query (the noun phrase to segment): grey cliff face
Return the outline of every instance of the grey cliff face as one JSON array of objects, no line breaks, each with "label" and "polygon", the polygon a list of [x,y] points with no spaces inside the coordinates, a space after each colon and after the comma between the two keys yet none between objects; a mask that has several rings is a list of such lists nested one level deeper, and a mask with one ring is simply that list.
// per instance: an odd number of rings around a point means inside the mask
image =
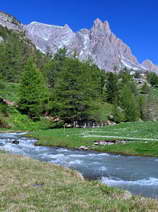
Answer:
[{"label": "grey cliff face", "polygon": [[71,45],[75,36],[75,33],[70,29],[68,25],[62,26],[49,25],[36,22],[32,22],[31,24],[24,26],[25,30],[26,30],[26,34],[32,41],[38,49],[45,53],[47,53],[48,52],[53,54],[57,52],[58,49],[66,47]]},{"label": "grey cliff face", "polygon": [[[12,16],[7,14],[3,12],[0,12],[0,25],[9,29],[14,30],[20,32],[25,32],[26,38],[30,39],[37,49],[44,53],[50,53],[53,55],[61,48],[66,48],[70,56],[74,54],[81,60],[90,60],[94,63],[100,68],[106,71],[118,71],[123,68],[132,69],[136,71],[143,70],[153,71],[158,73],[158,66],[154,65],[151,61],[147,60],[140,65],[137,59],[132,53],[131,49],[121,40],[115,36],[115,35],[111,30],[108,22],[103,22],[99,19],[96,19],[91,29],[83,29],[77,32],[73,32],[68,25],[60,26],[50,25],[37,22],[33,22],[27,25],[23,25]],[[0,38],[0,42],[2,42],[4,38]]]},{"label": "grey cliff face", "polygon": [[62,26],[57,26],[44,24],[36,22],[32,22],[31,24],[25,26],[26,34],[31,40],[39,50],[45,53],[48,52],[52,54],[56,54],[57,50],[64,47],[67,48],[69,55],[76,54],[80,60],[90,60],[94,62],[98,67],[107,71],[113,71],[117,69],[119,71],[121,68],[126,67],[129,69],[140,70],[144,69],[145,71],[146,67],[140,65],[137,60],[135,56],[133,56],[130,48],[113,34],[111,30],[108,22],[103,22],[99,19],[96,19],[91,29],[83,29],[76,33],[72,31],[68,25]]},{"label": "grey cliff face", "polygon": [[[84,37],[85,37],[85,42],[89,45],[85,45],[84,49],[86,49],[86,54],[90,59],[102,69],[109,71],[111,71],[115,69],[115,67],[118,67],[118,70],[122,65],[122,60],[128,60],[132,62],[133,63],[138,64],[137,59],[133,56],[129,47],[120,40],[112,33],[110,28],[108,22],[102,22],[98,19],[96,19],[93,26],[90,31],[89,30],[86,37],[83,34],[81,30],[80,33]],[[83,49],[80,53],[80,57],[82,55],[83,59],[85,59],[85,50],[83,52]]]},{"label": "grey cliff face", "polygon": [[4,26],[2,27],[7,27],[9,29],[17,31],[23,31],[23,25],[18,21],[17,20],[17,19],[12,16],[1,11],[0,12],[0,25]]}]

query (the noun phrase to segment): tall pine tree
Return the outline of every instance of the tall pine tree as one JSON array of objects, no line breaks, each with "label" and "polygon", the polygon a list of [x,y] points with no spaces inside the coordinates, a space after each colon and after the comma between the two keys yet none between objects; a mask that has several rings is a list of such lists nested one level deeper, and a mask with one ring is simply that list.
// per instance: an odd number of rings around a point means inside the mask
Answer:
[{"label": "tall pine tree", "polygon": [[[54,112],[67,123],[72,123],[75,121],[81,121],[88,120],[91,113],[92,107],[92,101],[97,101],[101,95],[102,91],[101,84],[101,73],[99,69],[95,66],[91,65],[87,62],[82,63],[78,59],[72,58],[65,58],[63,66],[57,75],[54,88],[54,102],[52,110],[52,114]],[[56,108],[54,107],[56,104]]]},{"label": "tall pine tree", "polygon": [[19,96],[19,101],[18,105],[20,110],[21,111],[26,114],[33,119],[39,119],[40,115],[44,109],[44,104],[47,100],[47,90],[44,84],[44,80],[42,75],[40,71],[39,71],[34,63],[32,58],[29,58],[26,65],[25,64],[24,72],[21,79],[20,89]]},{"label": "tall pine tree", "polygon": [[107,102],[114,104],[116,104],[118,100],[118,78],[116,74],[111,72],[109,73],[107,73],[106,88],[106,98]]},{"label": "tall pine tree", "polygon": [[119,100],[120,107],[124,110],[126,121],[136,121],[138,120],[140,116],[139,105],[137,97],[133,94],[131,89],[129,85],[127,84],[125,84],[120,91]]}]

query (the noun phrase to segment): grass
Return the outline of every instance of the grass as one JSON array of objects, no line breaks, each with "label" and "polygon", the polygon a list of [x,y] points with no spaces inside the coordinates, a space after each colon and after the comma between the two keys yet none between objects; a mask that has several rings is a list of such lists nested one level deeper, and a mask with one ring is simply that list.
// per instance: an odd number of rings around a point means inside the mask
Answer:
[{"label": "grass", "polygon": [[[7,125],[9,130],[18,131],[20,130],[25,131],[31,131],[41,129],[46,129],[50,127],[50,122],[42,117],[40,121],[33,122],[27,115],[25,115],[20,113],[17,109],[13,107],[9,107],[7,111],[8,115],[6,115],[0,112],[0,120],[1,120]],[[4,128],[0,130],[2,131],[6,131],[7,129]]]},{"label": "grass", "polygon": [[[124,123],[113,126],[109,126],[101,128],[91,129],[56,129],[40,130],[36,130],[31,133],[32,136],[38,139],[37,145],[50,146],[54,146],[72,148],[78,148],[81,146],[88,146],[89,149],[98,151],[132,155],[153,156],[158,156],[158,122],[154,122],[148,121],[150,122],[144,122]],[[94,141],[99,140],[115,140],[113,139],[120,140],[128,140],[128,142],[124,144],[120,144],[100,146],[94,146]]]},{"label": "grass", "polygon": [[129,195],[128,192],[102,185],[95,181],[92,182],[84,181],[79,174],[75,171],[51,164],[46,163],[33,160],[25,157],[9,155],[5,153],[0,153],[0,170],[1,168],[0,177],[0,211],[17,212],[66,212],[64,211],[73,212],[94,212],[98,211],[115,212],[152,212],[158,211],[158,202],[155,200]]},{"label": "grass", "polygon": [[149,143],[141,142],[128,142],[130,143],[122,144],[118,144],[109,146],[105,146],[97,147],[94,149],[103,152],[107,152],[126,155],[144,156],[153,156],[158,157],[158,142],[147,142]]},{"label": "grass", "polygon": [[[148,156],[158,156],[158,122],[154,122],[150,121],[146,122],[139,122],[123,123],[116,125],[112,126],[108,126],[101,128],[86,129],[80,128],[62,129],[64,128],[58,129],[49,129],[50,123],[46,120],[42,120],[38,122],[34,122],[30,120],[27,116],[21,114],[14,108],[10,113],[9,117],[5,119],[6,123],[12,127],[9,130],[19,131],[20,130],[27,131],[31,131],[30,135],[38,139],[37,145],[50,146],[64,147],[71,148],[78,148],[81,146],[87,146],[90,150],[94,150],[104,152],[109,152],[119,154],[135,155]],[[97,140],[127,140],[128,142],[124,144],[120,144],[100,146],[95,146],[93,142]],[[4,129],[0,130],[4,132]]]}]

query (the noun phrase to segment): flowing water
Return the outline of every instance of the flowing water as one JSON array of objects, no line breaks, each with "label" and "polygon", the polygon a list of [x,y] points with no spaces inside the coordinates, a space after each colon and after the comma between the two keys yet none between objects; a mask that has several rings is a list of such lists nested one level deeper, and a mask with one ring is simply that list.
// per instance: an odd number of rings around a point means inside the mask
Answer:
[{"label": "flowing water", "polygon": [[[83,176],[89,179],[98,179],[103,183],[107,184],[111,186],[119,187],[130,191],[134,194],[140,194],[149,197],[158,198],[158,158],[150,157],[144,157],[128,156],[116,155],[104,153],[99,153],[90,151],[68,150],[70,149],[61,148],[34,146],[35,140],[25,137],[23,133],[0,133],[0,150],[4,150],[14,154],[18,154],[26,156],[43,161],[51,162],[57,164],[77,170],[82,173]],[[19,141],[19,144],[14,144],[12,143],[15,139]]]}]

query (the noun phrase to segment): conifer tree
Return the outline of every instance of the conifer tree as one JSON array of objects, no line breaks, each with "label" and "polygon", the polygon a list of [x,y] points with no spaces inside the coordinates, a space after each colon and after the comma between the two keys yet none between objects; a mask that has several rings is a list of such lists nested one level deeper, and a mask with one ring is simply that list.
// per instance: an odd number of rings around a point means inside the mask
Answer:
[{"label": "conifer tree", "polygon": [[43,77],[41,73],[37,68],[32,59],[33,58],[29,58],[26,65],[25,64],[24,72],[22,76],[21,81],[19,95],[19,105],[18,103],[19,108],[23,113],[27,114],[33,119],[39,119],[40,115],[41,114],[44,107],[44,104],[47,100],[47,91],[45,86],[44,83]]},{"label": "conifer tree", "polygon": [[107,74],[106,89],[106,98],[107,102],[114,104],[116,104],[118,100],[118,79],[116,74],[111,72]]},{"label": "conifer tree", "polygon": [[[101,76],[100,71],[95,65],[91,65],[87,62],[81,62],[75,58],[69,58],[65,58],[63,66],[60,71],[58,71],[55,84],[54,91],[54,96],[53,112],[57,113],[63,120],[69,123],[73,123],[73,121],[81,120],[87,120],[92,109],[91,101],[97,101],[101,95],[102,90],[101,85]],[[57,108],[54,108],[55,104]]]},{"label": "conifer tree", "polygon": [[120,90],[119,101],[120,107],[124,110],[126,119],[126,121],[135,121],[139,119],[140,115],[139,106],[136,96],[132,93],[131,88],[127,85],[129,84],[125,85],[124,85],[122,89]]},{"label": "conifer tree", "polygon": [[150,83],[152,87],[158,87],[158,78],[157,74],[153,72],[149,72],[147,75],[147,79],[149,83]]}]

